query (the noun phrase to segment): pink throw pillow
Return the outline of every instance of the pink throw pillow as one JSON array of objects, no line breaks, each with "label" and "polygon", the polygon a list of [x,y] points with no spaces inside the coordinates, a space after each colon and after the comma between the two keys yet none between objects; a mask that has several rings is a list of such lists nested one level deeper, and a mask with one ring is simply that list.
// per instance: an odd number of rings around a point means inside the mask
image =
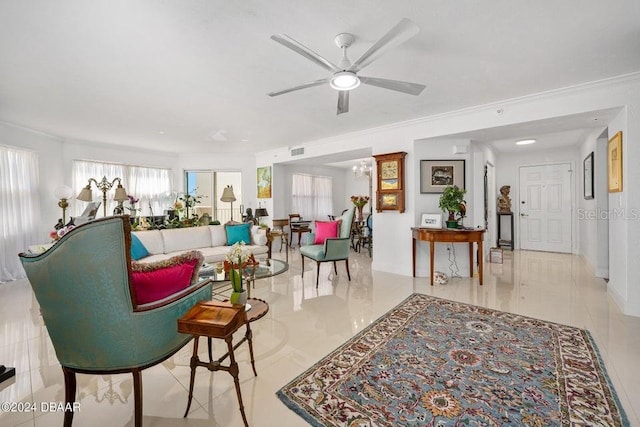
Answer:
[{"label": "pink throw pillow", "polygon": [[143,304],[162,299],[183,289],[187,288],[190,284],[193,271],[195,267],[195,262],[190,262],[171,267],[162,268],[154,271],[136,272],[132,272],[132,278],[135,289],[138,304]]},{"label": "pink throw pillow", "polygon": [[334,238],[338,237],[338,232],[340,221],[316,221],[316,230],[314,244],[323,244],[327,238]]},{"label": "pink throw pillow", "polygon": [[133,261],[131,265],[132,284],[136,305],[143,304],[159,300],[180,291],[197,282],[199,270],[203,261],[203,257],[201,253],[197,251],[190,251],[161,261],[146,263],[137,262]]}]

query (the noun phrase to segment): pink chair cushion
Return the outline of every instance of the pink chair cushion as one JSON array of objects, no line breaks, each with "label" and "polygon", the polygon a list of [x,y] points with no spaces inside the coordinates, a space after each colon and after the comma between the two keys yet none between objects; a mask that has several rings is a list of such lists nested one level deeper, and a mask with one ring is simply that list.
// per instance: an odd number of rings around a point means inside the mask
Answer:
[{"label": "pink chair cushion", "polygon": [[334,238],[338,237],[338,232],[340,221],[316,221],[316,230],[314,244],[323,244],[327,238]]},{"label": "pink chair cushion", "polygon": [[202,255],[194,251],[189,252],[172,258],[168,260],[152,263],[140,263],[132,262],[132,281],[137,304],[143,304],[163,299],[164,298],[186,288],[196,281],[199,268],[202,262]]}]

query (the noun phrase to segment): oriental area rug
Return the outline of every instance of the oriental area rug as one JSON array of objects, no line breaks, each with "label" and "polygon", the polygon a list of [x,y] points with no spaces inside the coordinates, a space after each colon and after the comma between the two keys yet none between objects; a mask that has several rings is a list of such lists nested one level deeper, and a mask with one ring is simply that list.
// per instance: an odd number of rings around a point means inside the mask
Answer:
[{"label": "oriental area rug", "polygon": [[592,338],[586,330],[419,294],[414,294],[277,392],[282,402],[314,426],[566,426],[573,425],[596,426],[626,426],[628,422],[607,375]]}]

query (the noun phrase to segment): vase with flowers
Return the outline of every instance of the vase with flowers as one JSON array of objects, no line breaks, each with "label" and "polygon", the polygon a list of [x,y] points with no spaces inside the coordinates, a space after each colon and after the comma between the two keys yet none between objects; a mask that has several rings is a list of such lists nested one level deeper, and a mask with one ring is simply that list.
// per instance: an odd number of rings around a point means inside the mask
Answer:
[{"label": "vase with flowers", "polygon": [[355,206],[357,210],[357,221],[363,221],[363,207],[367,204],[369,200],[369,196],[358,195],[356,196],[351,196],[351,200],[352,202]]},{"label": "vase with flowers", "polygon": [[247,264],[253,259],[253,255],[250,250],[243,249],[244,243],[242,241],[234,244],[226,255],[224,265],[229,274],[229,279],[232,286],[232,292],[230,298],[230,303],[244,305],[247,301],[247,291],[244,287],[243,280],[243,271]]},{"label": "vase with flowers", "polygon": [[127,208],[130,212],[130,216],[134,217],[138,214],[136,213],[141,210],[140,208],[136,208],[136,205],[139,201],[139,199],[132,195],[127,195],[128,199],[129,205]]}]

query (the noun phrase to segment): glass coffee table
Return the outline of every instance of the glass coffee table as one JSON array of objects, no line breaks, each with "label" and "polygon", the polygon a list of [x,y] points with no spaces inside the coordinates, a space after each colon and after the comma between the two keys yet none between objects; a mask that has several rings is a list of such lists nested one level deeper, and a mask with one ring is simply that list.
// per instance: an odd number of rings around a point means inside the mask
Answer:
[{"label": "glass coffee table", "polygon": [[[244,272],[243,276],[249,299],[251,296],[251,288],[255,288],[255,280],[272,277],[283,273],[288,270],[289,266],[287,262],[277,259],[266,258],[268,259],[259,260],[259,264],[255,266],[247,267]],[[213,283],[212,292],[214,299],[228,299],[231,291],[232,290],[228,272],[215,263],[204,263],[199,274],[199,279],[210,279]]]}]

